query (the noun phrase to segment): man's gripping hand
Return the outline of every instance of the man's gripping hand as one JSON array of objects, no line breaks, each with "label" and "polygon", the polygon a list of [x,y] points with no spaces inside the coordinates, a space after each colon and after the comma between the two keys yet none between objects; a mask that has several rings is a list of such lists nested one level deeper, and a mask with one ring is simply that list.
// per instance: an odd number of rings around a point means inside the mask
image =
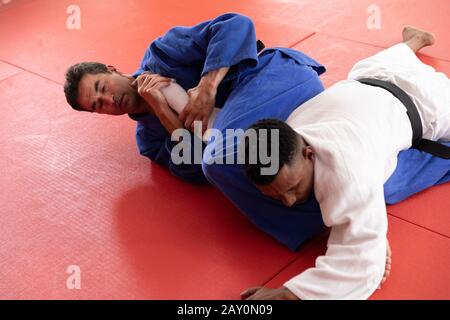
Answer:
[{"label": "man's gripping hand", "polygon": [[200,85],[188,90],[189,102],[179,116],[180,121],[183,123],[185,128],[193,130],[193,125],[194,121],[202,121],[202,128],[203,132],[207,130],[208,121],[212,111],[215,105],[216,89],[212,87],[204,86]]},{"label": "man's gripping hand", "polygon": [[135,81],[131,85],[136,87],[139,94],[155,112],[159,108],[167,107],[168,105],[166,100],[160,89],[168,86],[174,80],[170,78],[160,76],[159,74],[153,74],[146,72],[138,76]]}]

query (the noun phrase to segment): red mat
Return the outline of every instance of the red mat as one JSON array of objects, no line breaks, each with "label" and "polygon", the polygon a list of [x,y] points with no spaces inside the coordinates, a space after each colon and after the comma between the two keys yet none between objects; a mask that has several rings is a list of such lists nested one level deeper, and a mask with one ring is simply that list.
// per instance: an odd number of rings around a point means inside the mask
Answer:
[{"label": "red mat", "polygon": [[[13,0],[7,4],[0,3],[0,98],[3,115],[0,121],[0,171],[0,298],[59,299],[116,299],[121,298],[178,299],[238,299],[241,291],[250,286],[262,284],[277,286],[313,264],[316,257],[324,252],[324,239],[318,237],[294,254],[254,227],[213,187],[194,187],[179,181],[164,170],[138,155],[134,139],[135,124],[126,117],[110,117],[73,112],[66,103],[62,90],[64,72],[71,63],[87,60],[101,60],[127,72],[134,71],[150,41],[174,25],[191,25],[226,12],[238,12],[250,16],[255,22],[258,37],[269,46],[287,46],[302,50],[327,66],[328,72],[322,77],[327,86],[345,77],[353,63],[400,40],[401,26],[410,24],[433,30],[438,40],[435,46],[424,51],[423,60],[450,76],[450,43],[448,39],[450,3],[445,0],[382,0],[377,2],[382,14],[382,29],[368,31],[366,24],[369,0],[313,1],[252,0],[239,2],[198,0],[185,1],[77,0],[82,11],[81,30],[66,29],[67,7],[73,2],[64,0]],[[449,248],[450,184],[431,189],[388,209],[390,216],[389,236],[393,252],[393,271],[387,283],[372,297],[376,299],[427,298],[450,299],[450,280],[447,270],[450,263]],[[81,268],[81,290],[68,290],[66,269],[73,264]]]},{"label": "red mat", "polygon": [[12,76],[21,72],[21,70],[11,65],[0,61],[0,81]]}]

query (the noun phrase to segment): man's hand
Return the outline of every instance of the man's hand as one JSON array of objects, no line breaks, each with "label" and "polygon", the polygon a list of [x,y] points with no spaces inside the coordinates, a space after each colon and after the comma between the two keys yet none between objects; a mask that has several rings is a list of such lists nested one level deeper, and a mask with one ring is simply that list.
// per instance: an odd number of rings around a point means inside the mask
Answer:
[{"label": "man's hand", "polygon": [[147,103],[153,110],[153,112],[157,108],[167,107],[167,102],[164,96],[161,92],[160,89],[169,85],[174,80],[169,78],[163,77],[157,74],[152,74],[147,72],[138,76],[134,82],[133,80],[132,86],[136,86],[138,93]]},{"label": "man's hand", "polygon": [[189,102],[179,116],[179,120],[184,123],[184,127],[193,131],[193,121],[202,121],[202,127],[203,133],[206,131],[209,118],[215,105],[215,100],[218,86],[224,78],[229,70],[229,67],[222,67],[208,72],[202,76],[197,87],[188,90]]},{"label": "man's hand", "polygon": [[253,287],[246,290],[241,293],[241,299],[250,300],[298,300],[300,299],[284,286],[283,286],[277,289],[273,289],[262,287]]},{"label": "man's hand", "polygon": [[184,127],[188,129],[193,130],[193,121],[202,121],[202,129],[204,133],[207,128],[209,118],[212,111],[215,105],[216,89],[211,87],[203,86],[200,85],[196,87],[188,90],[189,102],[179,116],[180,121],[184,123]]}]

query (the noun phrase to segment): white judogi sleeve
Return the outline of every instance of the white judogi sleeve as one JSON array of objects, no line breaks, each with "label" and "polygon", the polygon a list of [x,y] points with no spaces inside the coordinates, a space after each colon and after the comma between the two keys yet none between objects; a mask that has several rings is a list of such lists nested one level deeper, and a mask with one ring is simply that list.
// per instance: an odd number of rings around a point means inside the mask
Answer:
[{"label": "white judogi sleeve", "polygon": [[322,153],[323,156],[316,159],[315,172],[315,193],[320,204],[325,224],[332,227],[328,242],[326,255],[317,258],[315,268],[311,268],[283,284],[301,299],[366,299],[374,292],[381,282],[384,272],[386,257],[387,214],[384,199],[382,174],[379,173],[379,164],[376,159],[367,159],[363,151],[345,153],[337,160],[330,161],[326,153]]}]

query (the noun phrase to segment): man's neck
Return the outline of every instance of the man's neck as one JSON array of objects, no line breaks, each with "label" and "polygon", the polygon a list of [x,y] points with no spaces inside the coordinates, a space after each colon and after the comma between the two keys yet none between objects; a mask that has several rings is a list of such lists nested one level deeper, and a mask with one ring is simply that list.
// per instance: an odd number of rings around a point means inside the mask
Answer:
[{"label": "man's neck", "polygon": [[137,109],[136,113],[149,113],[154,114],[154,111],[152,109],[144,99],[140,98],[139,101],[139,105]]}]

